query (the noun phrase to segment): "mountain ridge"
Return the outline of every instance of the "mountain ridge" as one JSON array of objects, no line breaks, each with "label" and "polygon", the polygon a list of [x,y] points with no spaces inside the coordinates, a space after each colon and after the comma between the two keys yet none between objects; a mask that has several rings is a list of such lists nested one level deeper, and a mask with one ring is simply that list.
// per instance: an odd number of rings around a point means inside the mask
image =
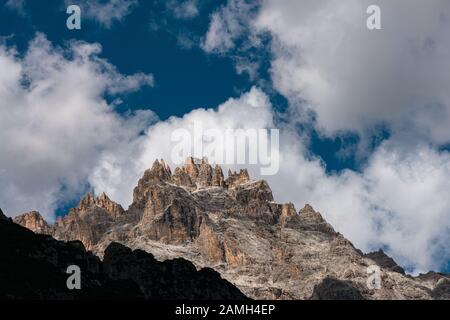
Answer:
[{"label": "mountain ridge", "polygon": [[[449,298],[450,279],[446,274],[436,278],[415,278],[405,275],[403,269],[382,252],[364,254],[342,235],[335,230],[310,204],[297,212],[293,204],[277,204],[267,181],[253,181],[245,169],[238,172],[229,172],[226,179],[220,166],[211,166],[206,159],[199,160],[188,158],[185,165],[172,171],[163,160],[157,160],[139,181],[133,192],[133,202],[126,211],[103,194],[96,198],[91,193],[82,199],[79,205],[50,227],[50,234],[59,240],[70,241],[79,240],[90,250],[101,256],[110,243],[115,242],[152,253],[159,261],[182,257],[194,263],[197,268],[208,267],[214,269],[249,297],[256,299],[321,299],[341,297],[345,299],[424,299]],[[367,287],[368,269],[371,265],[378,265],[381,269],[382,288],[378,290]],[[35,215],[26,214],[14,219],[18,223],[31,228],[44,225]]]}]

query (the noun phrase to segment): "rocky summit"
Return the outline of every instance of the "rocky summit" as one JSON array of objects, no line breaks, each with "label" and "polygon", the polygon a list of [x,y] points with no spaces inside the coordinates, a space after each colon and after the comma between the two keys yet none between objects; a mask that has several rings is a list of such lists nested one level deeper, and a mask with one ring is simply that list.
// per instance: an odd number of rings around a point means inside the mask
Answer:
[{"label": "rocky summit", "polygon": [[[180,258],[190,261],[199,269],[207,267],[214,270],[238,288],[247,296],[254,299],[448,299],[450,295],[450,276],[436,273],[414,277],[405,274],[404,270],[382,251],[366,254],[357,249],[342,235],[337,232],[308,204],[298,212],[292,203],[280,204],[275,202],[268,182],[252,180],[247,171],[231,172],[225,177],[220,166],[212,166],[205,160],[189,158],[184,166],[172,171],[163,160],[155,162],[150,170],[146,171],[134,190],[133,202],[126,211],[103,194],[98,197],[89,194],[66,216],[50,227],[35,211],[18,217],[14,221],[36,232],[51,235],[61,241],[81,241],[87,249],[102,257],[111,243],[122,244],[134,250],[150,253],[159,261]],[[380,267],[380,287],[368,285],[369,275],[368,270],[374,266]],[[132,255],[130,251],[122,249],[116,245],[113,250],[124,250],[123,255]],[[107,253],[103,260],[109,260]]]}]

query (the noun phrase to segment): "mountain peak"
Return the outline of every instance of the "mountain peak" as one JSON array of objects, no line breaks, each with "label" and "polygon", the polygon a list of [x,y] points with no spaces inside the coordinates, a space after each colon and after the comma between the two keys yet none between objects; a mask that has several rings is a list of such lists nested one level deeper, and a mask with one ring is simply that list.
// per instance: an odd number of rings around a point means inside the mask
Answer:
[{"label": "mountain peak", "polygon": [[91,192],[87,192],[84,197],[80,200],[80,202],[78,206],[80,208],[89,208],[95,205],[95,198],[93,193]]},{"label": "mountain peak", "polygon": [[314,210],[314,209],[311,205],[307,204],[306,204],[303,209],[300,210],[299,214],[302,222],[312,224],[317,224],[326,222],[320,213]]},{"label": "mountain peak", "polygon": [[250,181],[251,181],[250,176],[247,169],[241,169],[239,173],[230,171],[229,169],[228,177],[225,182],[226,182],[227,186],[232,187],[236,186],[237,185],[244,184]]},{"label": "mountain peak", "polygon": [[299,215],[300,223],[303,229],[307,230],[311,230],[320,231],[327,234],[333,235],[337,234],[333,227],[327,222],[319,212],[314,210],[313,206],[306,204],[304,208],[299,211]]},{"label": "mountain peak", "polygon": [[107,196],[105,192],[102,192],[99,197],[95,197],[93,193],[89,192],[82,199],[77,207],[71,210],[77,213],[84,213],[91,209],[95,208],[99,208],[103,209],[107,212],[113,217],[116,218],[124,214],[125,211],[122,206],[113,201]]},{"label": "mountain peak", "polygon": [[199,159],[190,157],[185,160],[185,165],[180,168],[177,168],[176,173],[174,177],[174,182],[180,186],[197,188],[202,187],[223,186],[223,174],[221,168],[217,166],[215,169],[210,165],[206,157]]},{"label": "mountain peak", "polygon": [[173,174],[169,166],[162,160],[156,160],[151,169],[147,170],[142,178],[139,182],[138,191],[147,189],[145,186],[155,183],[172,183],[185,188],[193,189],[213,187],[232,188],[238,185],[251,181],[250,176],[247,170],[243,169],[238,173],[229,171],[228,179],[224,178],[222,167],[216,164],[213,168],[206,157],[201,159],[188,157],[183,166],[176,167]]},{"label": "mountain peak", "polygon": [[171,173],[170,167],[162,160],[156,159],[153,163],[151,167],[145,171],[143,176],[142,179],[149,182],[160,182],[170,180],[172,174]]},{"label": "mountain peak", "polygon": [[105,192],[102,192],[98,197],[97,199],[101,201],[111,201],[110,199]]},{"label": "mountain peak", "polygon": [[26,213],[19,216],[13,219],[14,222],[33,231],[37,233],[44,234],[51,234],[51,228],[38,211],[32,211],[27,213]]},{"label": "mountain peak", "polygon": [[[138,249],[147,251],[158,261],[183,258],[192,262],[197,268],[212,267],[251,298],[262,299],[293,299],[326,298],[322,291],[332,291],[332,296],[344,298],[393,299],[404,298],[431,298],[444,296],[447,285],[441,285],[435,293],[436,281],[409,277],[392,271],[401,271],[381,252],[366,256],[334,228],[309,204],[298,212],[292,203],[280,204],[275,202],[269,184],[264,180],[252,181],[247,170],[231,171],[225,181],[221,166],[211,166],[206,159],[188,158],[183,166],[175,169],[174,174],[163,160],[156,160],[151,169],[146,171],[134,190],[133,204],[117,219],[113,218],[114,204],[104,193],[95,199],[94,194],[87,194],[73,212],[56,223],[52,235],[59,240],[80,240],[89,251],[102,255],[111,243],[115,242],[132,248],[125,249],[116,244],[110,247],[105,257],[106,267],[111,261],[111,252],[117,250],[129,257],[129,261],[140,260],[144,255]],[[390,284],[377,291],[367,289],[367,267],[376,263],[382,267],[384,281]],[[183,264],[194,271],[193,265]],[[146,260],[153,261],[148,255]]]},{"label": "mountain peak", "polygon": [[378,251],[369,253],[364,256],[376,262],[379,266],[389,270],[403,274],[405,274],[405,273],[404,269],[397,264],[394,259],[387,255],[383,250],[384,249],[379,249]]}]

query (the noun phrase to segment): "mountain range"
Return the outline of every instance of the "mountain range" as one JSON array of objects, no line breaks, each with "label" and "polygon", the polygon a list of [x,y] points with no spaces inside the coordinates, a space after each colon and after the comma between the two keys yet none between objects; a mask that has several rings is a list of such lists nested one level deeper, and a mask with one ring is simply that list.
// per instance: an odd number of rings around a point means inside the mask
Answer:
[{"label": "mountain range", "polygon": [[[51,225],[37,212],[29,212],[15,218],[13,223],[34,231],[37,235],[20,230],[26,241],[16,241],[29,254],[30,246],[46,247],[40,243],[48,243],[52,252],[61,247],[65,257],[75,255],[83,257],[81,263],[88,268],[84,261],[95,261],[94,266],[103,270],[93,275],[105,277],[108,286],[115,288],[112,292],[121,291],[114,281],[128,281],[124,287],[131,291],[139,287],[137,296],[149,299],[183,296],[183,291],[187,290],[186,298],[197,298],[204,292],[203,298],[268,299],[286,300],[313,299],[450,299],[450,275],[432,272],[415,277],[409,275],[391,258],[381,251],[365,254],[339,233],[311,206],[307,205],[298,212],[292,203],[280,204],[275,202],[270,186],[264,180],[252,180],[246,170],[231,172],[225,177],[220,166],[211,166],[207,161],[188,158],[184,166],[172,170],[163,160],[157,160],[139,181],[133,192],[133,201],[127,210],[113,201],[104,193],[96,197],[90,193],[83,198],[77,207]],[[164,279],[166,286],[178,286],[170,291],[154,294],[149,285],[154,277]],[[379,268],[380,288],[368,285],[373,266]],[[2,227],[13,228],[9,220],[3,218]],[[158,268],[171,271],[160,276]],[[4,231],[0,231],[2,242],[7,241]],[[120,264],[138,266],[123,269]],[[186,284],[187,273],[192,281]],[[184,279],[180,284],[176,277]]]}]

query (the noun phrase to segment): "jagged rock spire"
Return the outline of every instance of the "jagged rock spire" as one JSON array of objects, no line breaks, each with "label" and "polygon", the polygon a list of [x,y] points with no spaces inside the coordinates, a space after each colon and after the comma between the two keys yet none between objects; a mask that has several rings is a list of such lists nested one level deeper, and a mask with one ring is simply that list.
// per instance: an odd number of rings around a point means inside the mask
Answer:
[{"label": "jagged rock spire", "polygon": [[225,185],[225,182],[223,173],[222,168],[218,165],[216,165],[213,172],[212,183],[213,186],[222,187],[226,186]]},{"label": "jagged rock spire", "polygon": [[294,204],[290,203],[286,203],[288,204],[284,204],[281,206],[281,210],[280,219],[282,223],[291,218],[297,216],[297,213]]},{"label": "jagged rock spire", "polygon": [[299,212],[302,223],[307,224],[315,224],[324,223],[325,221],[320,213],[315,211],[311,205],[307,204],[306,204],[304,208],[299,211],[301,212]]},{"label": "jagged rock spire", "polygon": [[154,183],[169,182],[183,187],[190,188],[220,187],[225,188],[232,188],[238,185],[251,181],[249,173],[246,169],[242,169],[239,173],[230,171],[226,180],[222,169],[218,164],[214,166],[210,165],[207,158],[197,159],[189,156],[182,167],[176,167],[173,175],[170,168],[163,160],[156,160],[153,164],[152,168],[146,171],[143,177],[139,182],[138,186],[135,190],[135,198],[138,197],[140,192],[147,189],[146,185]]},{"label": "jagged rock spire", "polygon": [[225,187],[223,172],[221,167],[217,165],[213,168],[208,162],[208,159],[205,157],[200,160],[190,157],[187,158],[184,166],[175,170],[175,173],[172,179],[176,184],[186,187]]},{"label": "jagged rock spire", "polygon": [[124,214],[125,212],[121,205],[117,204],[108,197],[105,192],[96,198],[93,193],[89,192],[82,199],[77,207],[71,210],[80,213],[85,212],[91,209],[97,207],[103,209],[107,212],[113,217],[116,218]]},{"label": "jagged rock spire", "polygon": [[152,168],[151,168],[149,173],[149,177],[155,180],[162,181],[170,180],[170,179],[172,175],[170,167],[167,165],[163,159],[159,160],[156,160],[153,164]]},{"label": "jagged rock spire", "polygon": [[191,180],[195,180],[198,178],[199,172],[199,165],[196,164],[193,157],[188,157],[190,158],[187,158],[185,166],[182,169],[188,174],[191,179]]},{"label": "jagged rock spire", "polygon": [[376,262],[379,266],[389,270],[403,274],[405,274],[405,272],[403,268],[396,263],[394,259],[390,257],[381,249],[378,250],[380,251],[372,252],[364,255],[366,257]]},{"label": "jagged rock spire", "polygon": [[51,228],[38,211],[31,211],[31,212],[23,214],[13,219],[14,222],[37,233],[42,234],[51,234]]},{"label": "jagged rock spire", "polygon": [[213,170],[212,166],[203,159],[201,164],[199,166],[197,183],[199,186],[203,186],[207,187],[212,186],[213,174]]},{"label": "jagged rock spire", "polygon": [[332,235],[336,235],[336,231],[334,229],[322,216],[319,212],[315,211],[311,205],[306,204],[304,208],[300,210],[299,215],[300,223],[304,229],[318,231]]},{"label": "jagged rock spire", "polygon": [[78,206],[78,208],[82,209],[89,208],[95,205],[95,198],[92,192],[88,192],[81,200]]},{"label": "jagged rock spire", "polygon": [[238,185],[246,183],[250,181],[250,176],[247,169],[241,169],[239,173],[230,171],[229,169],[228,176],[228,177],[225,182],[228,187],[234,187]]}]

